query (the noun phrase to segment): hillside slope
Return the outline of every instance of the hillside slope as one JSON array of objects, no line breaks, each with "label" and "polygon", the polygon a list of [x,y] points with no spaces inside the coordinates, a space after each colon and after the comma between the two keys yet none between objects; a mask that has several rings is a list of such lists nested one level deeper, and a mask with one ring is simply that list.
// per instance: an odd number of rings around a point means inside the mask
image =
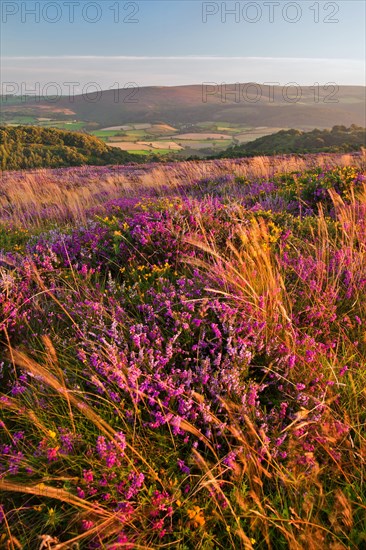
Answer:
[{"label": "hillside slope", "polygon": [[139,162],[146,159],[137,155],[132,155],[124,151],[108,146],[96,137],[76,132],[72,132],[55,129],[29,126],[20,126],[18,127],[0,127],[0,165],[2,170],[10,170],[51,167],[74,166],[86,165],[125,164],[131,162]]},{"label": "hillside slope", "polygon": [[237,85],[237,94],[230,92],[236,86],[228,83],[225,87],[217,85],[209,87],[202,84],[197,85],[170,87],[144,87],[140,88],[102,91],[96,98],[83,95],[72,97],[61,97],[56,101],[50,101],[46,98],[27,97],[17,101],[2,97],[2,110],[5,117],[18,113],[26,115],[48,116],[56,112],[68,114],[81,120],[97,123],[102,127],[131,122],[146,122],[151,123],[162,121],[172,124],[198,123],[204,121],[222,121],[244,123],[254,127],[262,126],[299,128],[310,127],[328,128],[336,124],[349,125],[355,123],[366,126],[365,97],[365,87],[358,86],[322,87],[317,90],[312,87],[303,86],[297,90],[299,97],[295,102],[296,90],[292,88],[280,87]]},{"label": "hillside slope", "polygon": [[262,137],[248,143],[230,147],[217,156],[220,158],[233,158],[246,156],[267,155],[293,153],[339,152],[346,152],[357,151],[362,147],[366,147],[366,129],[353,124],[349,129],[344,126],[335,126],[330,130],[323,130],[315,129],[309,132],[304,132],[295,129],[287,130],[283,130],[271,135]]}]

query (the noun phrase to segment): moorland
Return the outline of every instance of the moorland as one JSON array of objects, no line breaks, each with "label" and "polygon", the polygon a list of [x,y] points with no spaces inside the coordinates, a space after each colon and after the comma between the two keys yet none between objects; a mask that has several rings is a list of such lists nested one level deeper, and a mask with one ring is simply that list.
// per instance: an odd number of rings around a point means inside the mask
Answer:
[{"label": "moorland", "polygon": [[1,421],[0,442],[0,547],[10,549],[205,549],[346,550],[366,547],[364,460],[365,456],[366,258],[366,159],[363,151],[346,154],[333,153],[117,166],[91,166],[2,172],[0,200],[0,332]]}]

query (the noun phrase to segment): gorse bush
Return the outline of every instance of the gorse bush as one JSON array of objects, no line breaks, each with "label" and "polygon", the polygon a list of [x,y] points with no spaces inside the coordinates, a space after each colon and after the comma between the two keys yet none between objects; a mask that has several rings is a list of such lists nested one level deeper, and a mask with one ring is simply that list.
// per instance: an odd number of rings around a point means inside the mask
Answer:
[{"label": "gorse bush", "polygon": [[43,231],[29,223],[29,232],[4,238],[1,271],[2,396],[0,487],[2,493],[1,544],[10,548],[146,548],[211,549],[228,548],[321,549],[362,548],[366,543],[363,472],[365,406],[366,236],[366,190],[363,163],[356,159],[353,165],[280,173],[269,178],[232,175],[202,177],[182,187],[168,186],[155,195],[147,185],[145,197],[119,196],[86,210],[84,222],[71,224],[69,216]]}]

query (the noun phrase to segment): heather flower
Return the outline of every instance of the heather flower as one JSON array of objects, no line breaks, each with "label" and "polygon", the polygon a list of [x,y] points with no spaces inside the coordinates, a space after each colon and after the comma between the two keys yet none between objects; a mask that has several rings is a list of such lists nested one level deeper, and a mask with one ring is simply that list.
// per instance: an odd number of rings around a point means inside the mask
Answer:
[{"label": "heather flower", "polygon": [[53,447],[55,448],[51,448],[47,449],[47,456],[49,463],[58,459],[58,455],[59,447]]},{"label": "heather flower", "polygon": [[79,498],[84,499],[85,499],[86,495],[85,491],[79,487],[77,487],[77,494]]},{"label": "heather flower", "polygon": [[86,483],[92,483],[94,479],[94,476],[92,470],[87,470],[89,471],[84,470],[83,473],[83,479],[84,479]]},{"label": "heather flower", "polygon": [[236,462],[237,456],[237,452],[233,451],[232,451],[223,459],[223,463],[230,468],[233,468]]},{"label": "heather flower", "polygon": [[177,464],[178,462],[179,469],[184,473],[188,475],[190,474],[190,468],[185,464],[184,460],[178,459]]}]

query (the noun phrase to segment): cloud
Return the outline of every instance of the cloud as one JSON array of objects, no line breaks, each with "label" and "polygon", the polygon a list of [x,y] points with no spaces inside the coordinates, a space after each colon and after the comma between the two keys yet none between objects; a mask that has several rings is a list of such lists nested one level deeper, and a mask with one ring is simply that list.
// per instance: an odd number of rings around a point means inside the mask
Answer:
[{"label": "cloud", "polygon": [[29,56],[13,57],[7,56],[2,58],[2,79],[4,83],[13,83],[17,86],[30,89],[36,86],[44,87],[51,82],[57,82],[63,90],[67,82],[77,82],[78,91],[91,82],[96,82],[101,89],[124,87],[128,82],[133,82],[140,86],[159,86],[200,84],[204,82],[230,83],[241,82],[256,82],[261,83],[278,82],[281,86],[293,82],[303,85],[325,84],[333,82],[339,85],[365,85],[365,66],[363,60],[353,59],[297,58],[285,57],[213,56],[201,55],[199,56]]},{"label": "cloud", "polygon": [[300,57],[270,57],[238,56],[195,55],[175,56],[120,56],[82,55],[72,56],[59,56],[2,56],[1,60],[10,61],[34,60],[32,61],[45,60],[110,60],[133,61],[139,60],[143,61],[148,60],[183,60],[196,61],[219,60],[235,60],[289,62],[323,62],[331,63],[344,62],[359,63],[363,60],[344,58],[322,58]]}]

